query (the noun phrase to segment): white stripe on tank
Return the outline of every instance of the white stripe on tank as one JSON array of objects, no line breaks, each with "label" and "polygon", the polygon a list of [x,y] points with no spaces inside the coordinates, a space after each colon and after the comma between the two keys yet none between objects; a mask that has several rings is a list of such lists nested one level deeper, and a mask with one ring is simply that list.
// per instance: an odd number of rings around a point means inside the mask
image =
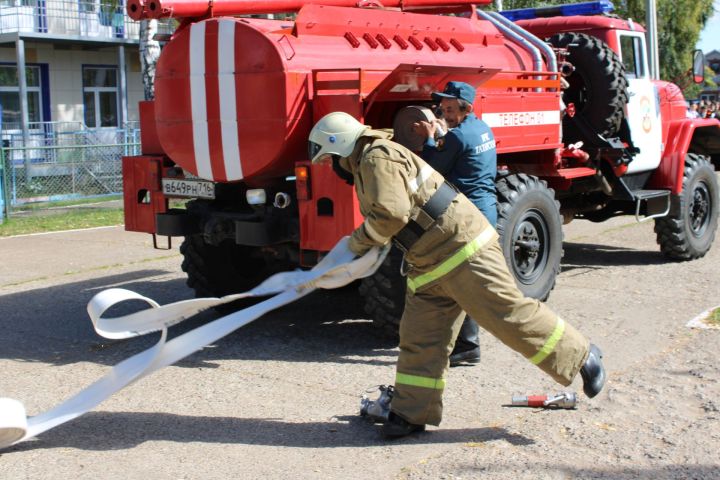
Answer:
[{"label": "white stripe on tank", "polygon": [[205,23],[201,22],[191,25],[190,30],[190,47],[189,51],[190,73],[190,85],[194,154],[198,177],[203,179],[214,180],[210,160],[207,115],[205,78]]},{"label": "white stripe on tank", "polygon": [[231,20],[220,20],[219,24],[218,41],[218,68],[221,128],[223,155],[227,181],[238,180],[243,178],[242,168],[240,159],[236,103],[235,66],[235,28],[236,22]]}]

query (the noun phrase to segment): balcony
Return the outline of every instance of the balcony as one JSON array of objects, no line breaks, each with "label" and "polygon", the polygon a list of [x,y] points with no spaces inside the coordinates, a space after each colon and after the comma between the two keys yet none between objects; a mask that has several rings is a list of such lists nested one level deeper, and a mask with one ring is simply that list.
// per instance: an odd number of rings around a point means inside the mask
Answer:
[{"label": "balcony", "polygon": [[[0,0],[0,34],[15,33],[30,37],[100,40],[124,42],[138,40],[139,30],[139,23],[132,20],[125,14],[124,1],[117,6],[97,0]],[[167,18],[158,22],[158,34],[170,34],[174,29],[174,21]]]}]

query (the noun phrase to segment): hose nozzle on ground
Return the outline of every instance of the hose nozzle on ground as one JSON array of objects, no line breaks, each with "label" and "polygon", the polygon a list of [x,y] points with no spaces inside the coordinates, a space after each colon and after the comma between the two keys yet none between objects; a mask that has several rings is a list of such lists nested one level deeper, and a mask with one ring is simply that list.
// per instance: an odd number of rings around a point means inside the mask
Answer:
[{"label": "hose nozzle on ground", "polygon": [[520,406],[544,408],[573,409],[577,406],[577,395],[573,392],[561,392],[556,394],[535,395],[523,396],[512,396],[512,406]]},{"label": "hose nozzle on ground", "polygon": [[377,387],[380,392],[379,397],[375,400],[370,400],[366,394],[373,391],[371,390],[366,391],[361,397],[360,415],[366,417],[374,423],[383,423],[387,422],[390,410],[390,405],[394,392],[394,387],[391,385],[380,385]]}]

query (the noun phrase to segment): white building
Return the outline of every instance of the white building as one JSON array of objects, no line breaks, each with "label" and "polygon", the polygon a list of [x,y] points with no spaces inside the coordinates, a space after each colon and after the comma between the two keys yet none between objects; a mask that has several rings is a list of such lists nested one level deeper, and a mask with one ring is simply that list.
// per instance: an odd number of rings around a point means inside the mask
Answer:
[{"label": "white building", "polygon": [[[57,124],[68,125],[75,129],[96,128],[119,128],[138,120],[138,101],[143,99],[138,50],[139,23],[130,20],[125,13],[124,2],[120,0],[115,8],[98,0],[0,0],[0,105],[2,109],[2,128],[6,133],[14,131],[28,133]],[[161,33],[170,33],[169,21],[159,27]],[[21,102],[21,91],[26,91],[27,102]],[[25,65],[25,76],[18,67]]]}]

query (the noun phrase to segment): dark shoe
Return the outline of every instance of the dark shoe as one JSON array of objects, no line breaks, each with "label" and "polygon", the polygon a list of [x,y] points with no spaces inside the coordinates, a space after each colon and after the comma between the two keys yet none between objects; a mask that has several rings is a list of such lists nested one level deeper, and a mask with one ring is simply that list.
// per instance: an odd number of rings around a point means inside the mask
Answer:
[{"label": "dark shoe", "polygon": [[584,382],[583,389],[585,394],[590,398],[595,397],[602,389],[606,380],[606,373],[602,361],[603,355],[599,348],[591,343],[589,355],[587,359],[582,367],[580,372]]},{"label": "dark shoe", "polygon": [[394,438],[404,437],[414,432],[425,431],[425,425],[412,424],[391,411],[389,415],[388,420],[381,428],[381,432],[385,437]]},{"label": "dark shoe", "polygon": [[450,362],[450,366],[452,367],[464,364],[472,364],[479,363],[481,355],[479,346],[469,350],[463,351],[456,351],[455,349],[449,358]]},{"label": "dark shoe", "polygon": [[473,319],[466,315],[456,340],[454,348],[450,355],[450,365],[451,367],[463,364],[472,364],[480,362],[479,326]]}]

